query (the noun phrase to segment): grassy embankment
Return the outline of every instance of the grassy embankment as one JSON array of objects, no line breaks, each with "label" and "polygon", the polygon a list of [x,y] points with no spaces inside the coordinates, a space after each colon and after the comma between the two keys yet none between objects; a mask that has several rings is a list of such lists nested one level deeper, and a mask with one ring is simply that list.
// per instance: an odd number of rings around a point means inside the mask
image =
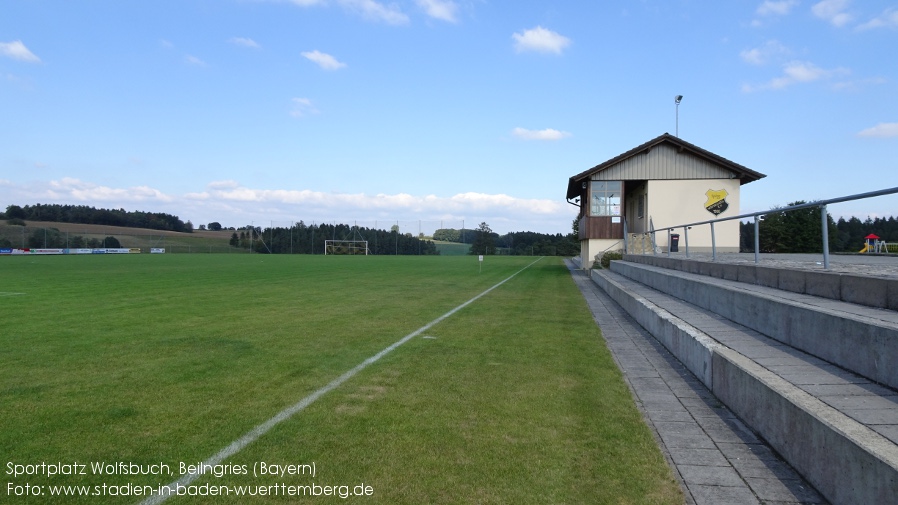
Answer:
[{"label": "grassy embankment", "polygon": [[122,247],[131,248],[140,248],[146,252],[151,248],[164,248],[169,252],[181,253],[238,252],[246,252],[228,245],[233,231],[216,231],[197,230],[192,233],[186,233],[135,228],[85,224],[27,221],[27,226],[10,225],[5,221],[0,221],[0,238],[6,238],[15,247],[28,247],[28,241],[36,231],[39,239],[45,229],[57,229],[64,238],[68,237],[81,236],[86,240],[93,239],[102,240],[106,237],[111,236],[119,240]]}]

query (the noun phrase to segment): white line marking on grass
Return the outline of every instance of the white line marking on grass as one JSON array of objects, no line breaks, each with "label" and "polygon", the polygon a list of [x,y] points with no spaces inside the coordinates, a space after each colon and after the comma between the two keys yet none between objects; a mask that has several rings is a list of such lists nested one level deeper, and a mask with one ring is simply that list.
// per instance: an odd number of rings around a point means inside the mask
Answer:
[{"label": "white line marking on grass", "polygon": [[13,292],[0,292],[0,296],[12,296],[25,295],[25,293]]},{"label": "white line marking on grass", "polygon": [[544,259],[540,257],[520,270],[474,297],[411,333],[367,359],[321,388],[315,391],[295,404],[283,410],[262,424],[258,425],[223,449],[200,464],[200,472],[184,474],[180,479],[165,486],[161,494],[154,495],[141,502],[140,505],[153,505],[160,504],[176,493],[179,486],[186,487],[204,473],[206,469],[219,464],[227,458],[235,454],[265,434],[277,425],[303,410],[325,394],[335,389],[361,371],[408,341],[426,331],[497,288],[542,259]]}]

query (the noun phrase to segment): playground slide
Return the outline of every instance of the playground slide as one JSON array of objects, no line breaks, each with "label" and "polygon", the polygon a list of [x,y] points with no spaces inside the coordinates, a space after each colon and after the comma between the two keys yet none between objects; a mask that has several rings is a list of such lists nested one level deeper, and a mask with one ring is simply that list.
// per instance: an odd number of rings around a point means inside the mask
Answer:
[{"label": "playground slide", "polygon": [[863,253],[864,253],[868,251],[869,249],[869,244],[866,244],[863,249],[862,249],[858,252]]}]

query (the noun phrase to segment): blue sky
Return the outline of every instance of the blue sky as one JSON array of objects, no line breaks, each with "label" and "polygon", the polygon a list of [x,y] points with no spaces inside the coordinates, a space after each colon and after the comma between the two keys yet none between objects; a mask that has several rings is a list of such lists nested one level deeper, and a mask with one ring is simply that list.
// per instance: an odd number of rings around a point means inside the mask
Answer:
[{"label": "blue sky", "polygon": [[[741,212],[759,211],[798,200],[822,199],[898,186],[898,0],[749,1],[639,0],[613,2],[448,0],[158,0],[153,2],[4,0],[0,14],[0,204],[64,203],[172,213],[197,225],[217,221],[226,226],[327,222],[381,223],[422,221],[426,230],[488,222],[495,231],[569,232],[576,209],[564,200],[568,178],[676,127],[675,95],[680,94],[679,135],[683,139],[769,176],[743,187]],[[898,196],[832,206],[834,216],[898,216]]]}]

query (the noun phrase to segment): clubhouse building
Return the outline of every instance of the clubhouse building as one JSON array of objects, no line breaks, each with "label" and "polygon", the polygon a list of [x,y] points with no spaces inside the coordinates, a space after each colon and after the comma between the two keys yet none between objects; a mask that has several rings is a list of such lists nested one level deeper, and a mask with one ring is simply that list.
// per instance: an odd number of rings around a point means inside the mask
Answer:
[{"label": "clubhouse building", "polygon": [[[571,177],[567,189],[567,201],[579,206],[578,221],[582,266],[589,269],[595,259],[606,251],[623,250],[625,246],[625,228],[628,235],[626,243],[630,253],[665,251],[669,248],[667,232],[655,233],[654,240],[649,232],[667,227],[739,215],[741,185],[761,179],[764,175],[685,141],[675,136],[665,133],[618,156]],[[715,225],[715,241],[718,252],[739,252],[739,220],[723,221]],[[689,231],[689,251],[706,252],[711,251],[712,240],[710,226],[698,226]]]}]

